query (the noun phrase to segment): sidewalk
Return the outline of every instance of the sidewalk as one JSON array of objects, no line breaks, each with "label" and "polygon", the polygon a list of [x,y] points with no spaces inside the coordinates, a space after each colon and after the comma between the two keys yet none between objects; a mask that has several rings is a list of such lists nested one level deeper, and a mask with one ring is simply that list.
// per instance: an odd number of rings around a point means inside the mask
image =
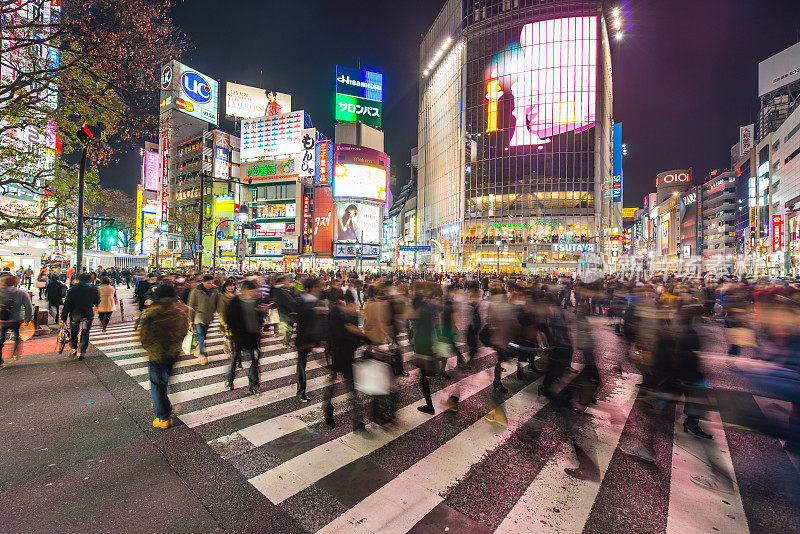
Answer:
[{"label": "sidewalk", "polygon": [[149,396],[132,379],[92,346],[86,360],[78,362],[52,352],[55,338],[50,336],[25,343],[24,356],[0,370],[0,500],[0,532],[241,532],[268,529],[274,532],[304,532],[297,524],[255,490],[235,468],[215,455],[200,437],[180,422],[167,432],[153,429]]}]

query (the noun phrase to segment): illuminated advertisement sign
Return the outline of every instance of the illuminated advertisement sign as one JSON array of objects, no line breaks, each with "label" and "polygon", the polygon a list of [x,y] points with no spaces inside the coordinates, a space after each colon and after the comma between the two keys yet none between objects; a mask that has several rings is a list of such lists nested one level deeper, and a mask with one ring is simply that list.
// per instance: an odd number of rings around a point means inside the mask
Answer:
[{"label": "illuminated advertisement sign", "polygon": [[688,184],[691,182],[691,170],[674,170],[663,172],[657,175],[656,187],[670,187],[679,185]]},{"label": "illuminated advertisement sign", "polygon": [[335,115],[336,120],[346,122],[359,122],[381,127],[383,82],[381,73],[345,67],[337,65],[336,70],[336,82]]},{"label": "illuminated advertisement sign", "polygon": [[316,173],[316,129],[314,128],[303,129],[301,133],[301,148],[302,146],[300,169],[298,174],[302,177],[314,177]]},{"label": "illuminated advertisement sign", "polygon": [[[487,104],[487,132],[512,131],[507,146],[512,147],[550,144],[553,136],[573,131],[578,132],[593,126],[595,122],[597,70],[597,20],[595,16],[561,18],[525,24],[513,41],[491,60],[484,74],[485,99]],[[512,118],[501,113],[501,98],[510,102]]]},{"label": "illuminated advertisement sign", "polygon": [[336,204],[335,241],[342,242],[379,243],[381,227],[381,210],[379,206],[355,202],[340,202]]},{"label": "illuminated advertisement sign", "polygon": [[215,132],[214,160],[213,171],[214,177],[225,179],[229,178],[230,172],[229,168],[231,147],[230,144],[230,135],[222,132]]},{"label": "illuminated advertisement sign", "polygon": [[323,141],[316,144],[316,153],[317,167],[318,171],[315,177],[315,185],[322,186],[328,185],[332,183],[333,171],[333,144],[329,141]]},{"label": "illuminated advertisement sign", "polygon": [[612,170],[612,202],[622,202],[622,123],[615,123],[613,129],[613,147]]},{"label": "illuminated advertisement sign", "polygon": [[311,234],[312,230],[311,224],[311,220],[312,216],[310,206],[310,198],[307,194],[303,198],[303,235]]},{"label": "illuminated advertisement sign", "polygon": [[263,89],[231,82],[226,82],[225,114],[230,117],[243,118],[254,118],[291,112],[291,95],[267,89]]},{"label": "illuminated advertisement sign", "polygon": [[161,79],[161,99],[160,108],[173,107],[186,114],[210,123],[214,125],[218,125],[218,81],[190,68],[175,60],[162,68]]},{"label": "illuminated advertisement sign", "polygon": [[338,198],[350,197],[355,198],[360,198],[382,202],[386,202],[388,156],[379,151],[355,145],[343,144],[336,144],[335,149],[334,182],[333,197]]},{"label": "illuminated advertisement sign", "polygon": [[778,214],[772,216],[772,252],[776,252],[783,248],[783,220],[782,215]]},{"label": "illuminated advertisement sign", "polygon": [[633,218],[635,215],[636,210],[637,212],[637,208],[623,208],[622,213],[623,218]]},{"label": "illuminated advertisement sign", "polygon": [[137,216],[136,221],[135,236],[135,240],[137,244],[138,252],[142,254],[141,244],[142,246],[142,222],[141,217],[143,205],[143,192],[140,185],[137,189],[136,200]]},{"label": "illuminated advertisement sign", "polygon": [[386,202],[386,170],[368,166],[352,164],[337,164],[334,169],[334,197],[338,198],[347,197],[353,197]]},{"label": "illuminated advertisement sign", "polygon": [[334,207],[331,187],[319,187],[314,189],[313,235],[313,253],[331,254],[332,250],[333,228],[334,222],[333,211]]},{"label": "illuminated advertisement sign", "polygon": [[300,152],[302,135],[305,121],[305,112],[301,110],[283,114],[252,119],[246,119],[241,122],[241,160],[250,160],[270,156],[293,154]]},{"label": "illuminated advertisement sign", "polygon": [[739,154],[742,156],[746,155],[753,147],[754,139],[754,124],[750,124],[745,126],[740,127],[739,148]]},{"label": "illuminated advertisement sign", "polygon": [[159,177],[159,156],[158,152],[152,151],[145,151],[145,172],[144,189],[152,191],[158,191],[160,182]]},{"label": "illuminated advertisement sign", "polygon": [[294,159],[288,159],[283,161],[269,162],[265,163],[257,162],[242,164],[245,176],[250,181],[255,182],[269,179],[280,178],[294,178],[298,177],[297,167]]},{"label": "illuminated advertisement sign", "polygon": [[168,131],[162,132],[161,153],[162,162],[161,169],[161,223],[163,232],[167,230],[168,211],[169,189],[169,142]]}]

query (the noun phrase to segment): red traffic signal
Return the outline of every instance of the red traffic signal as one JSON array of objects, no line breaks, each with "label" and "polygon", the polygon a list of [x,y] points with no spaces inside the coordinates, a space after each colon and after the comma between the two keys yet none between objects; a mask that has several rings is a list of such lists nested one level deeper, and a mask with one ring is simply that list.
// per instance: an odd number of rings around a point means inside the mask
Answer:
[{"label": "red traffic signal", "polygon": [[105,127],[101,124],[91,127],[88,124],[84,123],[81,129],[77,131],[76,135],[79,140],[84,144],[86,144],[100,134]]}]

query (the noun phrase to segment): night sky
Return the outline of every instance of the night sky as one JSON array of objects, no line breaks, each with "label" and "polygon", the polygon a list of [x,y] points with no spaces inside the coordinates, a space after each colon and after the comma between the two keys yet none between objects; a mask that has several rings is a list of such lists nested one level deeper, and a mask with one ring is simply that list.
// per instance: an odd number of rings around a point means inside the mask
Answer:
[{"label": "night sky", "polygon": [[[612,43],[615,121],[623,121],[623,137],[629,151],[624,163],[624,204],[630,207],[641,206],[642,196],[654,189],[655,175],[663,170],[692,167],[698,184],[711,169],[729,167],[730,148],[738,139],[739,126],[754,122],[757,115],[757,63],[798,41],[800,34],[800,0],[649,0],[625,2],[625,38]],[[333,88],[335,64],[381,71],[384,75],[384,129],[386,150],[402,182],[406,177],[410,149],[417,145],[418,57],[421,35],[428,30],[444,0],[367,1],[329,0],[235,0],[231,1],[187,0],[175,9],[174,20],[192,40],[192,48],[181,61],[213,78],[269,88],[292,94],[292,109],[306,109],[318,129],[333,138]],[[101,172],[104,185],[134,193],[139,174],[138,148],[132,148],[118,163]],[[233,132],[233,124],[223,122],[222,127]]]}]

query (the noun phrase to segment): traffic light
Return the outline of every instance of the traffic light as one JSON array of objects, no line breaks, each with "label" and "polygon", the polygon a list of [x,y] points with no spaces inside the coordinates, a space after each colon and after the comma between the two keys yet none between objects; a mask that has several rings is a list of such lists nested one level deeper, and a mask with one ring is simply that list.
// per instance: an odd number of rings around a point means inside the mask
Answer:
[{"label": "traffic light", "polygon": [[106,227],[102,229],[102,241],[103,245],[110,247],[116,247],[118,242],[118,232],[116,228]]}]

